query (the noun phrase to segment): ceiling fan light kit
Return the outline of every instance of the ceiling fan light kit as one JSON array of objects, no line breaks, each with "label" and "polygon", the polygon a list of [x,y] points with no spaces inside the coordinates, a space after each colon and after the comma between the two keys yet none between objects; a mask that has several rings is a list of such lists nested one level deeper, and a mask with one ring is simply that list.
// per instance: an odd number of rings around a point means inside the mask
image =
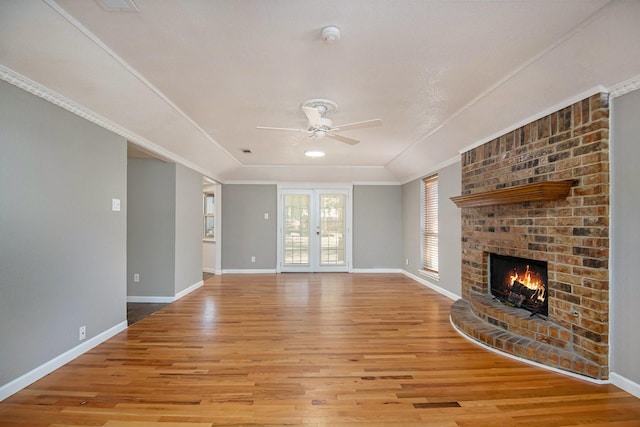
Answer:
[{"label": "ceiling fan light kit", "polygon": [[325,153],[323,151],[314,149],[313,150],[309,150],[305,151],[305,155],[308,157],[315,158],[324,157],[325,155]]}]

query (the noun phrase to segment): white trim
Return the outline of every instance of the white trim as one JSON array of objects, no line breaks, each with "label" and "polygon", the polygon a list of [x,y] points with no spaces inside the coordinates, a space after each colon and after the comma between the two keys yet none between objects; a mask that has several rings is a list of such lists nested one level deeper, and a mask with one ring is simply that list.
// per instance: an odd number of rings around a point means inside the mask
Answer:
[{"label": "white trim", "polygon": [[221,273],[222,274],[276,274],[276,269],[223,269]]},{"label": "white trim", "polygon": [[492,352],[512,359],[521,362],[541,368],[574,378],[601,385],[610,384],[610,380],[600,380],[563,370],[526,359],[507,353],[501,351],[495,348],[489,346],[470,337],[456,327],[451,318],[449,316],[450,323],[455,330],[464,338],[473,343],[483,348]]},{"label": "white trim", "polygon": [[640,399],[640,384],[634,382],[616,373],[611,372],[609,376],[610,382],[614,385],[631,394]]},{"label": "white trim", "polygon": [[176,301],[199,288],[205,284],[203,280],[198,282],[179,292],[173,297],[167,296],[127,296],[127,302],[134,303],[171,303]]},{"label": "white trim", "polygon": [[[254,180],[228,180],[224,182],[224,184],[261,185],[281,185],[281,181],[274,181],[268,180],[264,181]],[[354,181],[345,185],[370,185],[391,186],[395,186],[402,185],[402,181]],[[295,183],[289,183],[289,185],[293,185]],[[332,183],[326,183],[332,185]]]},{"label": "white trim", "polygon": [[265,180],[264,181],[256,180],[227,180],[222,184],[227,185],[275,185],[279,182],[277,181]]},{"label": "white trim", "polygon": [[216,274],[217,270],[216,269],[206,268],[203,267],[202,270],[203,272],[208,273]]},{"label": "white trim", "polygon": [[402,269],[384,268],[354,268],[349,271],[350,273],[359,274],[385,274],[398,273],[402,273],[403,271]]},{"label": "white trim", "polygon": [[350,165],[346,164],[340,165],[329,165],[331,166],[324,165],[302,164],[242,164],[241,167],[244,168],[269,169],[338,169],[384,169],[387,167],[383,165]]},{"label": "white trim", "polygon": [[481,139],[477,142],[459,150],[460,155],[464,153],[480,146],[497,138],[535,121],[574,104],[598,93],[608,93],[607,89],[599,85],[556,104],[553,106],[520,121],[515,124],[494,133],[487,137]]},{"label": "white trim", "polygon": [[189,287],[179,292],[175,295],[174,301],[176,301],[189,294],[190,293],[203,286],[204,282],[203,280],[199,280],[201,281],[197,282]]},{"label": "white trim", "polygon": [[[211,176],[210,172],[191,162],[171,152],[160,146],[106,118],[78,103],[16,72],[1,64],[0,65],[0,79],[43,99],[76,115],[86,120],[112,132],[126,139],[130,142],[142,148],[150,153],[168,161],[177,163],[204,175]],[[216,177],[215,180],[222,181]]]},{"label": "white trim", "polygon": [[335,189],[346,190],[352,190],[354,184],[350,183],[342,183],[338,182],[334,183],[314,182],[278,182],[277,185],[277,190],[279,191],[292,189],[293,190],[331,190]]},{"label": "white trim", "polygon": [[127,302],[130,303],[170,303],[174,302],[174,297],[158,296],[127,296]]},{"label": "white trim", "polygon": [[405,270],[401,270],[402,274],[431,289],[449,298],[454,301],[456,301],[461,298],[460,296],[439,286],[432,283],[409,272]]},{"label": "white trim", "polygon": [[610,98],[615,98],[631,92],[640,89],[640,74],[627,80],[617,84],[609,88],[609,92]]},{"label": "white trim", "polygon": [[23,389],[81,355],[98,345],[126,329],[128,322],[124,321],[91,338],[79,345],[65,352],[23,375],[0,387],[0,401],[1,401]]},{"label": "white trim", "polygon": [[216,269],[214,273],[216,275],[221,275],[225,272],[221,269]]},{"label": "white trim", "polygon": [[[439,282],[440,278],[438,272],[434,272],[423,269],[419,269],[418,271],[418,275],[423,277],[429,282],[433,284],[435,280]],[[423,254],[421,258],[425,258]]]},{"label": "white trim", "polygon": [[403,184],[399,181],[383,181],[385,182],[379,181],[354,181],[352,186],[399,186]]}]

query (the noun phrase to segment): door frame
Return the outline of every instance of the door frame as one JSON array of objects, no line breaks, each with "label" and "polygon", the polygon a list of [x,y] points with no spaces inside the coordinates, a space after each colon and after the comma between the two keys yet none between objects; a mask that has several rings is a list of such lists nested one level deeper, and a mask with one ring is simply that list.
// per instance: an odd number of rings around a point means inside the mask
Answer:
[{"label": "door frame", "polygon": [[[353,199],[352,195],[353,191],[353,185],[341,183],[282,183],[277,185],[277,262],[276,273],[289,272],[351,272],[352,266],[352,239]],[[297,191],[326,192],[338,191],[346,193],[345,210],[345,265],[335,266],[328,266],[315,269],[311,261],[308,266],[294,267],[284,267],[284,195],[288,190]],[[313,199],[310,204],[315,205]]]}]

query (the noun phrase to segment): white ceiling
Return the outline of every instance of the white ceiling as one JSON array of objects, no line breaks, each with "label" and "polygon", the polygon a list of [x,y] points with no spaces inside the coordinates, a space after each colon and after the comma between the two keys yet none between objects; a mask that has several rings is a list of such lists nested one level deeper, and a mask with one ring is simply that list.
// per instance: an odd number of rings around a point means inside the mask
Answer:
[{"label": "white ceiling", "polygon": [[[0,64],[115,123],[136,144],[167,159],[176,160],[222,182],[291,181],[405,182],[430,172],[456,157],[459,151],[535,117],[598,90],[604,90],[640,74],[640,1],[574,0],[466,1],[380,0],[134,0],[140,12],[109,12],[91,0],[3,0],[0,4]],[[256,125],[295,128],[307,126],[300,104],[310,98],[330,98],[340,106],[331,117],[336,124],[381,118],[384,126],[346,131],[342,134],[362,141],[354,147],[329,139],[313,140],[301,133],[259,130]],[[342,39],[330,45],[323,41],[319,31],[328,24],[340,27]],[[319,160],[304,157],[305,149],[321,148],[328,154]]]}]

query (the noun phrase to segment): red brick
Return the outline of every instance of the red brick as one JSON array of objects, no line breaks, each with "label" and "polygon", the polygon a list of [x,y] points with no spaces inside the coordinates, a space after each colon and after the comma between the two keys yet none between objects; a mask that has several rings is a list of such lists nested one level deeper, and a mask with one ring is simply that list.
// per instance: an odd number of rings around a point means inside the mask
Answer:
[{"label": "red brick", "polygon": [[[575,183],[567,200],[482,207],[462,210],[463,230],[462,295],[468,299],[471,290],[488,293],[487,274],[487,252],[549,260],[549,318],[547,327],[511,314],[513,309],[494,307],[482,314],[511,324],[513,330],[526,337],[534,333],[536,339],[556,346],[567,338],[568,329],[578,322],[582,336],[572,338],[582,345],[578,350],[602,365],[597,367],[600,374],[608,372],[606,356],[608,337],[602,325],[606,325],[608,308],[609,208],[609,121],[608,98],[606,94],[598,94],[497,138],[462,155],[462,186],[464,194],[479,193],[487,190],[552,179],[574,179]],[[519,342],[518,352],[525,348],[526,358],[547,359],[546,354]],[[567,369],[566,357],[562,368],[585,373],[584,362],[571,361],[572,366]],[[495,344],[506,348],[513,347],[513,341],[494,339]],[[555,364],[553,353],[546,363]],[[578,319],[573,314],[574,310],[581,314]],[[564,340],[552,334],[560,335],[562,330]]]}]

